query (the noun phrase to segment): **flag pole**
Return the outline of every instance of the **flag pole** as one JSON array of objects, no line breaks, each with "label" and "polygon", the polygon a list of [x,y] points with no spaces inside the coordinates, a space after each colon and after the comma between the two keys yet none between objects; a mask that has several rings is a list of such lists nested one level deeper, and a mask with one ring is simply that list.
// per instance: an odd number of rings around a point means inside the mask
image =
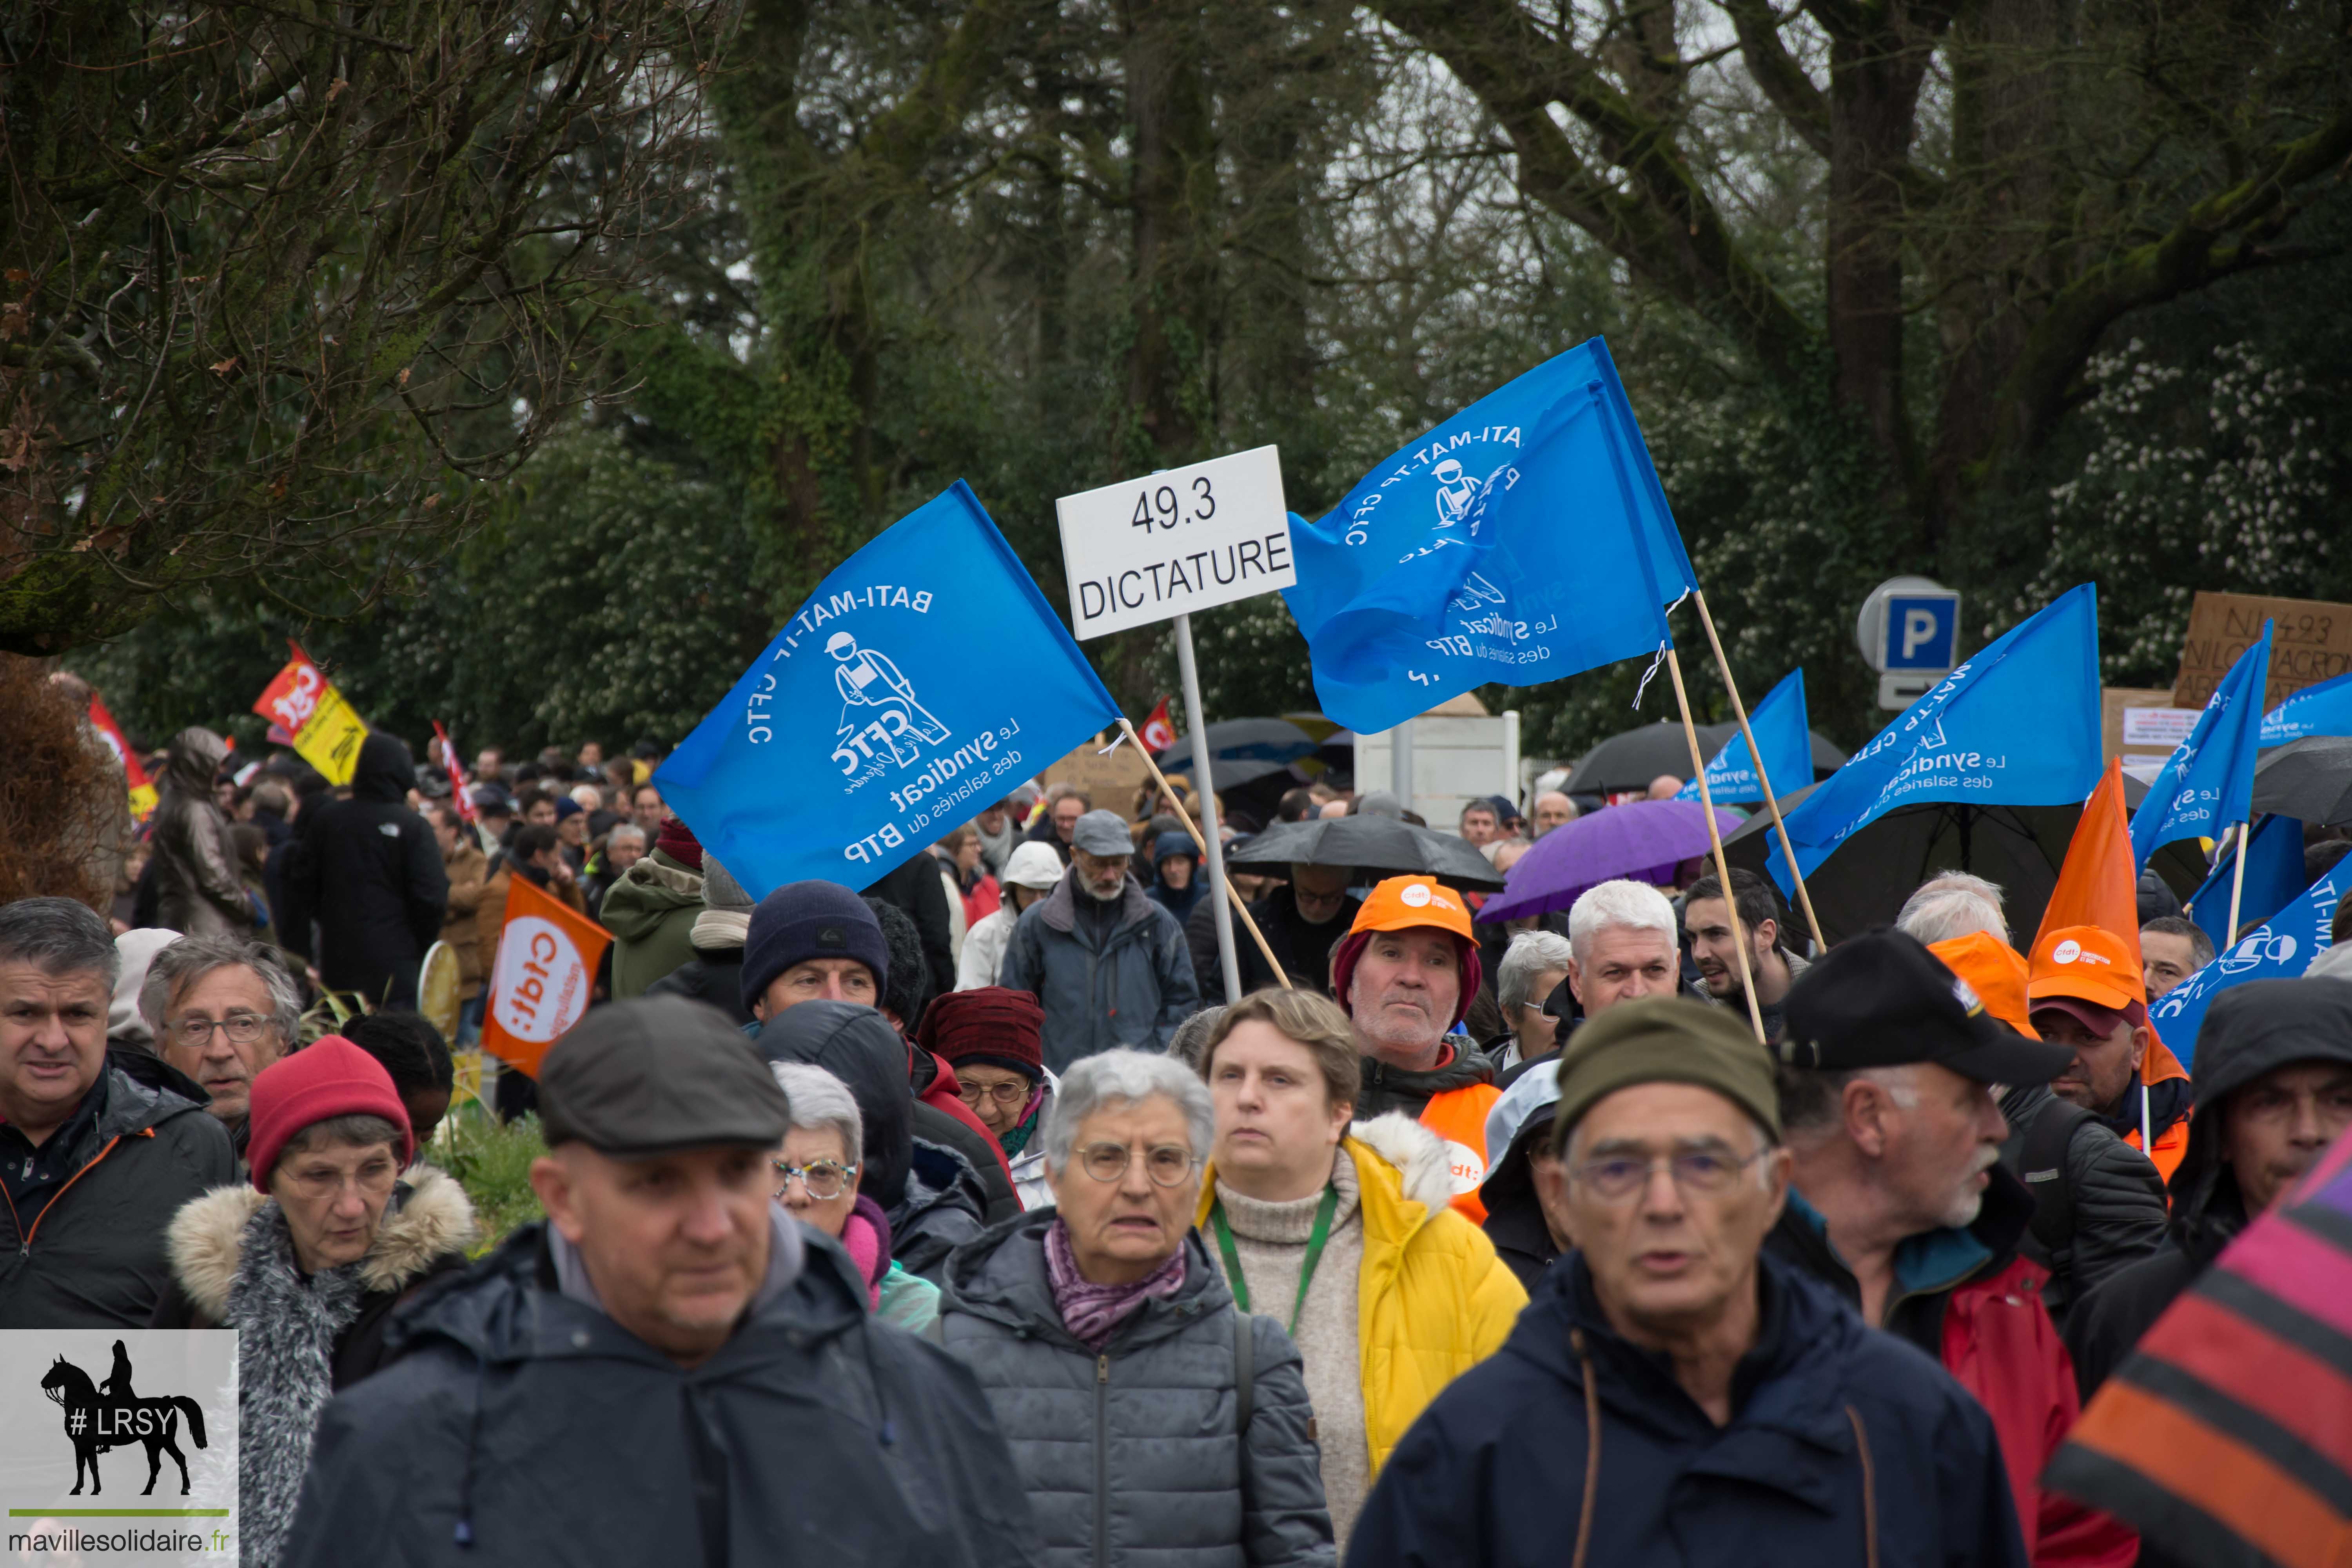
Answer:
[{"label": "flag pole", "polygon": [[[1146,766],[1205,858],[1208,854],[1207,844],[1181,799],[1140,741],[1132,725],[1122,714],[1118,725],[1128,741],[1135,745]],[[1283,987],[1296,989],[1244,903],[1234,895],[1229,883],[1221,877],[1215,882],[1234,914],[1238,915]],[[1239,983],[1237,963],[1229,962],[1225,972],[1229,994]],[[1196,742],[1196,752],[1205,745],[1205,735]]]},{"label": "flag pole", "polygon": [[[1749,726],[1749,717],[1738,689],[1702,591],[1694,587],[1693,596],[1718,669],[1721,674],[1763,793],[1766,808],[1795,882],[1798,899],[1809,926],[1818,953],[1828,946],[1783,820],[1761,753]],[[1811,734],[1806,736],[1810,757]]]},{"label": "flag pole", "polygon": [[1748,958],[1748,940],[1738,913],[1736,898],[1706,778],[1706,764],[1697,739],[1675,650],[1669,643],[1664,652],[1699,788],[1708,837],[1734,940],[1735,954],[1753,1031],[1759,1045],[1768,1045]]},{"label": "flag pole", "polygon": [[2244,870],[2249,845],[2250,823],[2237,825],[2233,878],[2228,925],[2229,941],[2225,945],[2233,945],[2238,938]]},{"label": "flag pole", "polygon": [[1206,837],[1198,830],[1192,834],[1203,854],[1212,882],[1213,917],[1228,1005],[1240,1001],[1238,962],[1230,910],[1238,907],[1226,882],[1213,771],[1189,614],[1180,613],[1172,618],[1183,702],[1193,749],[1193,763]]}]

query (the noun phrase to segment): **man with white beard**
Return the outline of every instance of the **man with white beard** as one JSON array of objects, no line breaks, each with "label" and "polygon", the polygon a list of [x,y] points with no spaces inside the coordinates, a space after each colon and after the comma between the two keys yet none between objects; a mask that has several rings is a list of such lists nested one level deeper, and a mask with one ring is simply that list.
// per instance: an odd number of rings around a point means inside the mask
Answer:
[{"label": "man with white beard", "polygon": [[1838,944],[1801,975],[1787,995],[1779,1089],[1793,1179],[1788,1206],[1766,1245],[1843,1294],[1868,1323],[1905,1338],[1938,1361],[1991,1413],[2034,1563],[2125,1565],[2135,1560],[2137,1540],[2109,1519],[2039,1488],[2038,1479],[2080,1408],[2074,1371],[2039,1295],[2045,1271],[2017,1253],[2035,1206],[2025,1184],[1998,1162],[2008,1131],[1996,1087],[2047,1083],[2072,1063],[2069,1049],[2025,1037],[1990,1014],[1973,990],[1913,936],[1886,929]]}]

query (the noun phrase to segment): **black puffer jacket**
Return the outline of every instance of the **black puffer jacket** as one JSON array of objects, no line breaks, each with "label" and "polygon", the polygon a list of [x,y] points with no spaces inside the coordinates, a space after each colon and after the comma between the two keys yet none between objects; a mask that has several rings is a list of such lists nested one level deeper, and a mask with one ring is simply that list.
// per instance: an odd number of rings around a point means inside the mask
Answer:
[{"label": "black puffer jacket", "polygon": [[730,1016],[740,1026],[755,1022],[741,998],[742,946],[723,949],[696,948],[694,958],[646,988],[646,995],[678,995],[708,1003]]},{"label": "black puffer jacket", "polygon": [[357,1562],[398,1565],[732,1568],[778,1563],[923,1564],[929,1568],[1010,1568],[1034,1563],[1034,1530],[1011,1458],[969,1370],[937,1348],[875,1320],[846,1252],[804,1227],[800,1271],[760,1299],[724,1346],[687,1370],[590,1305],[561,1292],[541,1225],[520,1228],[490,1258],[394,1314],[392,1364],[333,1399],[321,1421],[281,1568],[340,1568]]},{"label": "black puffer jacket", "polygon": [[[2079,1119],[2065,1147],[2063,1163],[2053,1171],[2023,1168],[2032,1131],[2042,1116],[2064,1116],[2067,1107],[2044,1084],[2014,1088],[2002,1097],[2001,1109],[2012,1133],[2001,1151],[2002,1160],[2036,1197],[2036,1215],[2019,1247],[2022,1254],[2051,1271],[2042,1296],[2053,1321],[2063,1327],[2074,1303],[2118,1269],[2155,1252],[2163,1239],[2167,1219],[2165,1184],[2153,1163],[2094,1117]],[[2061,1220],[2071,1199],[2071,1224]]]},{"label": "black puffer jacket", "polygon": [[2228,1097],[2276,1068],[2299,1062],[2352,1063],[2352,981],[2323,978],[2250,982],[2223,993],[2213,1001],[2200,1029],[2195,1053],[2196,1106],[2182,1159],[2173,1176],[2170,1222],[2163,1248],[2105,1279],[2081,1304],[2067,1325],[2066,1337],[2084,1398],[2087,1400],[2179,1296],[2189,1289],[2250,1220],[2232,1168],[2221,1157]]},{"label": "black puffer jacket", "polygon": [[1150,1300],[1116,1328],[1100,1355],[1070,1334],[1056,1306],[1045,1257],[1044,1235],[1059,1218],[1051,1208],[1010,1220],[957,1252],[950,1263],[940,1324],[944,1345],[975,1371],[1020,1469],[1051,1568],[1267,1568],[1276,1564],[1332,1564],[1334,1550],[1299,1353],[1275,1321],[1248,1318],[1253,1370],[1250,1421],[1239,1430],[1237,1324],[1232,1298],[1195,1231],[1186,1235],[1187,1276],[1173,1296]]},{"label": "black puffer jacket", "polygon": [[319,928],[317,967],[327,988],[358,993],[374,1005],[415,1007],[418,964],[441,931],[449,894],[448,879],[430,825],[404,803],[415,778],[408,750],[396,737],[374,732],[362,742],[350,799],[325,801],[299,819],[299,856],[289,865],[278,934],[288,952],[310,961],[312,921]]},{"label": "black puffer jacket", "polygon": [[165,1230],[182,1206],[208,1190],[237,1180],[236,1163],[226,1131],[208,1113],[206,1091],[158,1058],[139,1051],[109,1051],[100,1080],[106,1099],[94,1124],[80,1131],[71,1156],[75,1177],[51,1192],[39,1214],[22,1215],[0,1194],[0,1329],[136,1328],[147,1325],[172,1283],[165,1250]]}]

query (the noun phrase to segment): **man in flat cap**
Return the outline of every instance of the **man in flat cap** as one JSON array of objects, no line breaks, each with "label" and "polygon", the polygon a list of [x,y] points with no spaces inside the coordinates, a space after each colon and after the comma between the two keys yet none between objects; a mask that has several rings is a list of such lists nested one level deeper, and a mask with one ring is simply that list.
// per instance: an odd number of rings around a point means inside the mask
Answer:
[{"label": "man in flat cap", "polygon": [[772,1202],[789,1104],[756,1048],[715,1008],[679,997],[627,1000],[593,1011],[546,1056],[539,1091],[550,1152],[530,1171],[549,1221],[522,1227],[460,1279],[405,1306],[391,1332],[401,1359],[329,1405],[281,1563],[700,1564],[900,1563],[987,1565],[1033,1563],[1034,1534],[1018,1474],[972,1375],[950,1355],[868,1317],[864,1285],[847,1253]]},{"label": "man in flat cap", "polygon": [[1832,1288],[1863,1316],[1938,1360],[1990,1413],[2035,1568],[2125,1568],[2137,1558],[2137,1540],[2110,1519],[2039,1487],[2039,1478],[2080,1410],[2074,1370],[2040,1295],[2048,1273],[2018,1253],[2035,1207],[2025,1184],[1998,1162],[2009,1131],[1997,1097],[2001,1087],[2048,1083],[2074,1060],[2071,1048],[2026,1037],[1993,1015],[1972,987],[1914,937],[1891,928],[1846,941],[1822,956],[1793,984],[1786,1000],[1779,1089],[1793,1164],[1793,1194],[1769,1247]]},{"label": "man in flat cap", "polygon": [[1771,1063],[1736,1015],[1677,996],[1625,1001],[1575,1032],[1561,1056],[1552,1152],[1536,1177],[1549,1218],[1578,1247],[1543,1272],[1503,1350],[1454,1380],[1425,1410],[1384,1467],[1352,1534],[1348,1568],[1598,1568],[1603,1564],[1756,1562],[1858,1568],[1883,1562],[2022,1568],[2027,1561],[1991,1424],[1983,1409],[1930,1360],[1862,1323],[1826,1287],[1759,1247],[1788,1199],[1789,1168]]}]

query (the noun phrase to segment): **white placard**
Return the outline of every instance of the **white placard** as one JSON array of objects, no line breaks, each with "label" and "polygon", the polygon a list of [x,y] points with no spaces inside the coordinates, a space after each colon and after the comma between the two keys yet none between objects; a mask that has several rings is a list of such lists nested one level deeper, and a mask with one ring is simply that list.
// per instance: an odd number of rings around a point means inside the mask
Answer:
[{"label": "white placard", "polygon": [[2167,708],[2127,708],[2123,711],[2122,743],[2127,746],[2162,747],[2168,750],[2176,747],[2187,739],[2200,714],[2199,710]]},{"label": "white placard", "polygon": [[1083,640],[1287,587],[1296,582],[1276,447],[1270,445],[1062,498],[1056,502],[1075,637]]}]

